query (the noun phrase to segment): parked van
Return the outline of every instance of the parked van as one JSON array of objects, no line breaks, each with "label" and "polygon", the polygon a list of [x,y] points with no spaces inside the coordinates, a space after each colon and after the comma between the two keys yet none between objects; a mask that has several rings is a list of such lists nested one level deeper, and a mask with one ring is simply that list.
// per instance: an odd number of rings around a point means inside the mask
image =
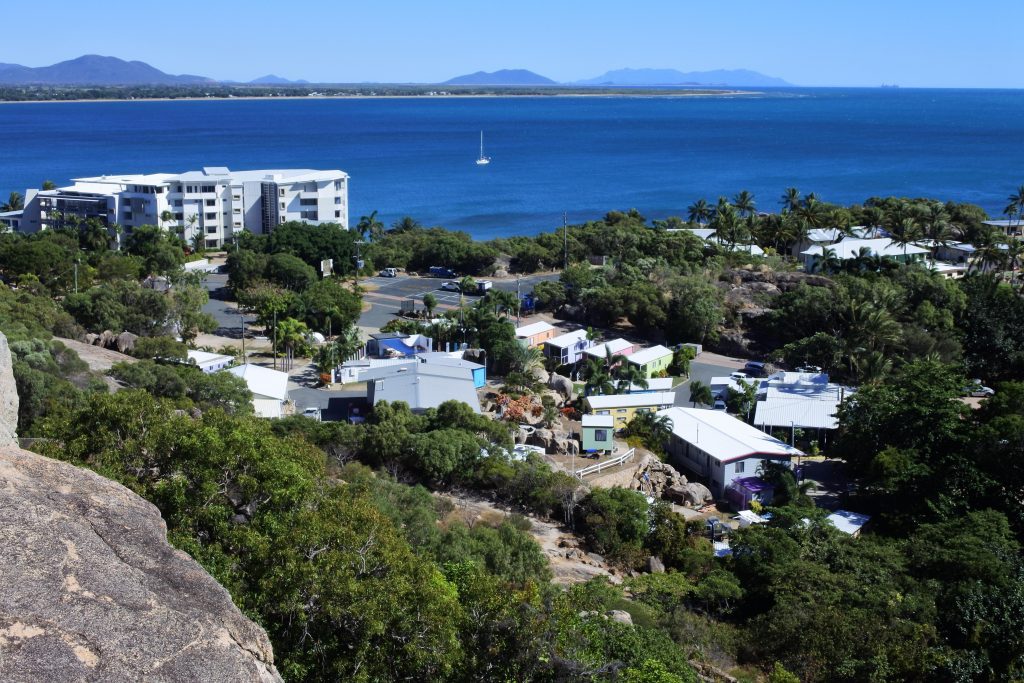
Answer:
[{"label": "parked van", "polygon": [[382,277],[392,278],[397,277],[398,272],[396,268],[384,268],[379,272],[379,276]]},{"label": "parked van", "polygon": [[745,364],[744,368],[744,372],[752,377],[763,377],[765,374],[765,363],[756,361],[750,361]]}]

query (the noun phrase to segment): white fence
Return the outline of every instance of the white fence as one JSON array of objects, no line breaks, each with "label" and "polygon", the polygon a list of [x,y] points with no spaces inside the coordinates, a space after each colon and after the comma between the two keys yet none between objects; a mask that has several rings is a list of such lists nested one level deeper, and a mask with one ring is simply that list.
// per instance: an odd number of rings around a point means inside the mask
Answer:
[{"label": "white fence", "polygon": [[582,469],[575,471],[574,475],[581,480],[588,475],[596,473],[600,474],[603,470],[613,468],[632,460],[635,456],[635,448],[631,448],[622,455],[610,460],[594,464]]}]

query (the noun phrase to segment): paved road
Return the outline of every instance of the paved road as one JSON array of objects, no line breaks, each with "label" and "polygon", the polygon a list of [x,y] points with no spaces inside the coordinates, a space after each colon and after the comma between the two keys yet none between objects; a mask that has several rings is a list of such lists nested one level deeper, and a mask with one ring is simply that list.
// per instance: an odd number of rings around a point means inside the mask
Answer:
[{"label": "paved road", "polygon": [[[401,275],[395,278],[372,277],[360,280],[361,283],[374,286],[374,290],[364,293],[364,301],[370,304],[370,308],[361,315],[358,325],[363,328],[378,329],[394,318],[403,300],[414,299],[419,307],[422,307],[422,297],[428,293],[433,293],[438,301],[438,309],[443,310],[457,308],[460,296],[458,292],[445,291],[440,288],[445,279]],[[522,277],[518,282],[518,289],[523,294],[531,292],[536,283],[547,280],[557,280],[559,276],[556,272]],[[513,292],[517,291],[517,281],[513,278],[508,280],[492,280],[495,289]],[[466,295],[467,302],[473,302],[477,297],[473,295]]]},{"label": "paved road", "polygon": [[217,323],[218,327],[213,334],[234,339],[241,339],[241,316],[235,303],[227,300],[230,294],[227,284],[228,274],[209,273],[204,276],[203,281],[211,299],[203,306],[203,311],[213,316]]}]

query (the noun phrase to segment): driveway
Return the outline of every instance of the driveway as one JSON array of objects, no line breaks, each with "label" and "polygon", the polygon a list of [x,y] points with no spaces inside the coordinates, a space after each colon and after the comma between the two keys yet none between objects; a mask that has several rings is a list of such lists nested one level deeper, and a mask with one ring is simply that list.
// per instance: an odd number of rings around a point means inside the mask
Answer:
[{"label": "driveway", "polygon": [[731,373],[742,368],[746,361],[745,359],[732,358],[709,352],[704,352],[690,363],[690,375],[688,381],[675,387],[676,397],[675,406],[692,407],[689,399],[690,395],[689,385],[691,381],[697,380],[708,386],[712,377],[719,376],[727,376]]},{"label": "driveway", "polygon": [[228,300],[230,292],[227,286],[228,275],[219,273],[206,273],[203,278],[203,283],[209,294],[209,300],[203,307],[203,312],[210,314],[216,320],[217,329],[212,333],[219,336],[237,340],[241,339],[242,316],[237,307],[237,303]]}]

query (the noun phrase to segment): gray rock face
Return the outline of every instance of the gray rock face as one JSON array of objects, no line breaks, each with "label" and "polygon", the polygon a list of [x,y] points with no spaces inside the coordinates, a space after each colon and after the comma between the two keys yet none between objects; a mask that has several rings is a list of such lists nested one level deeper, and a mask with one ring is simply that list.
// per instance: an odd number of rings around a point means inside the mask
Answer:
[{"label": "gray rock face", "polygon": [[562,398],[564,402],[569,402],[573,400],[574,394],[574,386],[571,380],[556,373],[552,373],[549,378],[547,386],[557,392]]},{"label": "gray rock face", "polygon": [[14,379],[11,353],[6,337],[0,332],[0,446],[17,445],[17,437],[16,433],[18,420],[19,400]]},{"label": "gray rock face", "polygon": [[646,563],[646,568],[649,573],[665,573],[665,567],[661,559],[655,556],[649,556]]},{"label": "gray rock face", "polygon": [[[118,681],[229,681],[269,683],[282,681],[273,664],[273,651],[265,632],[236,609],[227,591],[186,554],[171,547],[166,541],[166,527],[157,509],[126,488],[89,471],[22,450],[9,440],[0,445],[0,608],[0,680],[13,682]],[[10,395],[16,395],[5,339],[0,334],[0,394],[6,398],[1,418],[10,420]],[[13,431],[11,422],[2,425],[5,434]]]}]

